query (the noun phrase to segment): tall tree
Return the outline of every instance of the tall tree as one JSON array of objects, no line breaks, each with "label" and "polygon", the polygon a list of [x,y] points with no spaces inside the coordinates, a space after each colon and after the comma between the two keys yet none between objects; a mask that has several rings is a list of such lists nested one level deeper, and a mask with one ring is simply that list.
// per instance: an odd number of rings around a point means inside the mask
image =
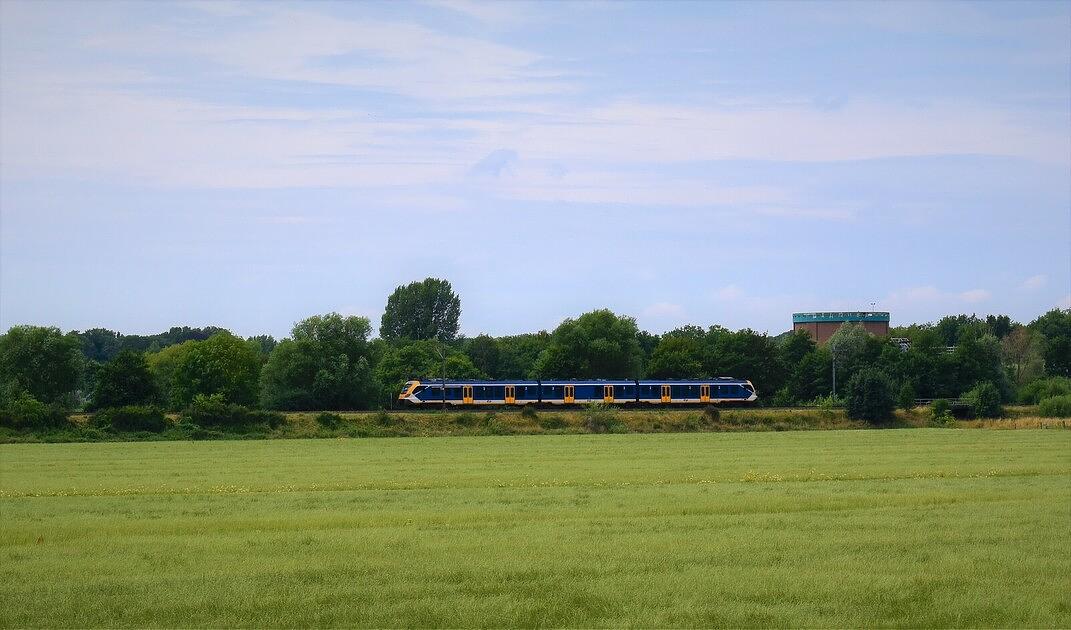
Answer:
[{"label": "tall tree", "polygon": [[1001,340],[1001,349],[1006,370],[1016,386],[1020,387],[1030,381],[1042,376],[1044,372],[1044,360],[1042,350],[1041,335],[1027,327],[1019,326]]},{"label": "tall tree", "polygon": [[701,339],[677,329],[663,335],[651,354],[647,367],[647,375],[656,378],[697,378],[701,376],[703,371],[702,357],[703,353]]},{"label": "tall tree", "polygon": [[10,396],[22,391],[43,403],[73,404],[73,395],[79,384],[84,361],[79,338],[75,334],[64,335],[57,327],[13,326],[8,332],[0,336],[0,385]]},{"label": "tall tree", "polygon": [[1046,372],[1050,375],[1059,376],[1071,376],[1071,309],[1065,310],[1053,309],[1031,323],[1030,327],[1040,333],[1045,339],[1045,346],[1044,355]]},{"label": "tall tree", "polygon": [[457,334],[461,309],[459,297],[455,294],[449,281],[435,278],[428,278],[424,280],[397,287],[388,299],[385,311],[381,319],[380,336],[389,342],[404,339],[416,340],[435,339],[446,341],[454,339]]},{"label": "tall tree", "polygon": [[378,388],[373,378],[372,363],[374,359],[368,338],[371,333],[371,324],[367,318],[354,316],[344,317],[336,313],[314,316],[295,324],[290,338],[284,340],[276,346],[263,369],[260,382],[260,402],[265,408],[295,410],[324,409],[338,410],[366,408],[373,405],[378,397]]},{"label": "tall tree", "polygon": [[149,361],[158,379],[166,383],[168,404],[173,408],[182,408],[190,404],[197,394],[207,395],[220,394],[226,402],[247,405],[255,404],[259,372],[261,365],[259,345],[234,336],[228,332],[221,332],[203,341],[188,341],[177,346],[166,348],[160,354],[165,357],[150,357]]},{"label": "tall tree", "polygon": [[492,379],[500,377],[499,365],[501,354],[498,343],[494,338],[487,335],[483,334],[468,340],[465,345],[465,352],[478,369]]},{"label": "tall tree", "polygon": [[567,319],[554,330],[550,345],[540,356],[533,369],[536,376],[543,378],[630,378],[638,375],[641,360],[637,327],[634,318],[614,315],[608,308],[585,313],[576,319]]},{"label": "tall tree", "polygon": [[91,402],[92,407],[99,409],[104,408],[146,404],[154,402],[157,396],[157,386],[144,355],[138,352],[127,350],[119,353],[110,361],[102,365],[98,371],[96,383]]}]

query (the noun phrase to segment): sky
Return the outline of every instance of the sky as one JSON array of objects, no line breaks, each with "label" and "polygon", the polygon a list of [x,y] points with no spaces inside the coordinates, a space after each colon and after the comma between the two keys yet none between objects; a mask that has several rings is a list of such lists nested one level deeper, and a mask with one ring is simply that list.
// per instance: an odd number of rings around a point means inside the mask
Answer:
[{"label": "sky", "polygon": [[368,316],[377,328],[387,296],[396,286],[429,276],[449,279],[462,300],[462,333],[503,335],[554,328],[562,319],[603,307],[635,317],[641,328],[657,333],[688,323],[781,332],[790,329],[792,312],[819,310],[890,310],[893,325],[934,320],[951,313],[1004,313],[1025,322],[1054,307],[1071,308],[1071,3],[479,2],[452,0],[413,3],[51,2],[0,0],[0,328],[26,323],[152,334],[176,325],[220,325],[244,335],[286,336],[296,320],[328,311]]}]

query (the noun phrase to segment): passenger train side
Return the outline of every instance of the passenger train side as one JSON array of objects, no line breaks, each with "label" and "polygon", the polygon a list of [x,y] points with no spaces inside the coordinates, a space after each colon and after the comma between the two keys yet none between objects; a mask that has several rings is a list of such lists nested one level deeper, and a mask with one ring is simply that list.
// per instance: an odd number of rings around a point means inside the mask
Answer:
[{"label": "passenger train side", "polygon": [[622,404],[710,404],[736,402],[752,402],[758,399],[755,389],[751,381],[724,377],[714,379],[681,381],[592,380],[502,381],[407,381],[397,399],[412,405],[442,404],[456,406],[545,404],[552,405],[584,404],[596,402]]}]

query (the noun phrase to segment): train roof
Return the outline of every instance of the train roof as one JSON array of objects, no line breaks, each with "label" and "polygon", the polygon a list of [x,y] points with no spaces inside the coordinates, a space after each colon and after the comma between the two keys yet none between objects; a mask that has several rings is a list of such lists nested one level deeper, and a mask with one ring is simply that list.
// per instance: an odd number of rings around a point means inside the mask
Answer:
[{"label": "train roof", "polygon": [[[537,381],[536,380],[459,380],[447,379],[446,385],[480,385],[484,386],[507,385],[581,385],[585,384],[608,385],[635,385],[637,381],[623,379],[617,380],[595,379],[578,380],[558,379]],[[745,383],[744,379],[723,376],[706,379],[644,379],[638,381],[642,385],[680,384]],[[423,384],[434,385],[443,383],[442,378],[429,378],[419,381]]]}]

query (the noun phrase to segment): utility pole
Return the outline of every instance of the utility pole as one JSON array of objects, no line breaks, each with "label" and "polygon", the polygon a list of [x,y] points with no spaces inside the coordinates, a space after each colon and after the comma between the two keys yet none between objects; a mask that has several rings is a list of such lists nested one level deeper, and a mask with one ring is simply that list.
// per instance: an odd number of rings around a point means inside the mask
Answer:
[{"label": "utility pole", "polygon": [[836,345],[832,344],[831,343],[830,347],[832,358],[832,396],[835,402],[836,396],[836,356],[837,350]]},{"label": "utility pole", "polygon": [[446,391],[447,371],[447,365],[446,358],[447,354],[445,346],[445,343],[440,340],[441,346],[436,346],[436,349],[442,361],[442,406],[445,411],[447,405]]}]

